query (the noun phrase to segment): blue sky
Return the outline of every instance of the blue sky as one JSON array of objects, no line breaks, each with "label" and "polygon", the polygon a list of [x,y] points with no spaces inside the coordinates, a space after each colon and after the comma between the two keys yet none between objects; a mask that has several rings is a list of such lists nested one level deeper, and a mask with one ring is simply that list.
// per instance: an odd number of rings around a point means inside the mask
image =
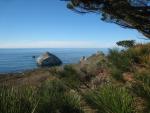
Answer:
[{"label": "blue sky", "polygon": [[66,8],[66,3],[59,0],[0,0],[0,48],[97,48],[110,47],[114,46],[116,41],[127,39],[134,39],[143,42],[138,38],[143,36],[136,31],[128,29],[124,29],[114,24],[105,23],[100,20],[100,15],[94,14],[88,14],[82,15],[71,11]]}]

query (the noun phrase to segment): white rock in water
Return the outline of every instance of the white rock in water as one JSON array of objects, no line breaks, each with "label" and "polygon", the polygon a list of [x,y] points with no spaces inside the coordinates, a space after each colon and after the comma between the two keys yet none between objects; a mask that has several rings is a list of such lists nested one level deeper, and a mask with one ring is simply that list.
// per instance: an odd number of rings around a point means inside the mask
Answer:
[{"label": "white rock in water", "polygon": [[62,64],[62,61],[56,56],[48,52],[45,53],[39,57],[38,57],[36,61],[37,61],[38,66],[45,67],[57,66]]},{"label": "white rock in water", "polygon": [[80,62],[85,61],[88,59],[84,56],[80,59]]}]

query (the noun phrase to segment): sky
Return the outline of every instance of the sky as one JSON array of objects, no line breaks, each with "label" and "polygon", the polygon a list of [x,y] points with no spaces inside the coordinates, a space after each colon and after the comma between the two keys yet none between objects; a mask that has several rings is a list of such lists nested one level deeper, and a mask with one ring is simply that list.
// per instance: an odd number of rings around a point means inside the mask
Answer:
[{"label": "sky", "polygon": [[104,22],[100,20],[100,15],[96,14],[79,14],[72,11],[66,8],[66,2],[59,0],[0,0],[0,48],[103,48],[114,47],[116,42],[122,40],[136,40],[139,42],[144,42],[139,38],[144,37],[135,30],[121,28],[121,27],[117,25]]}]

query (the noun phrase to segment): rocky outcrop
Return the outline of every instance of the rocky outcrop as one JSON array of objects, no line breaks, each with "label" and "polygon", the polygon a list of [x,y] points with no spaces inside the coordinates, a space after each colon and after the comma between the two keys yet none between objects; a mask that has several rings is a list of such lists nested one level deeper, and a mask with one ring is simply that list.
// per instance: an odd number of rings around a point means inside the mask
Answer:
[{"label": "rocky outcrop", "polygon": [[56,56],[48,52],[45,53],[39,57],[37,59],[37,65],[42,67],[46,67],[57,66],[62,64],[62,61]]}]

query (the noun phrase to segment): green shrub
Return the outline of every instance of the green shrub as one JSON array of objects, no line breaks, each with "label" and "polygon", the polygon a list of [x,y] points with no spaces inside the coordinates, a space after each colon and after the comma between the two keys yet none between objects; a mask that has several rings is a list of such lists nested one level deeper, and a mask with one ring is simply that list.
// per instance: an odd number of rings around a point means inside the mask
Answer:
[{"label": "green shrub", "polygon": [[132,105],[133,99],[132,97],[125,88],[123,88],[111,86],[107,85],[109,86],[105,86],[96,91],[92,91],[88,93],[85,97],[89,104],[90,104],[97,109],[99,113],[133,113],[133,110]]},{"label": "green shrub", "polygon": [[112,66],[114,66],[122,71],[129,71],[131,69],[132,61],[128,56],[129,55],[124,54],[124,52],[122,52],[117,49],[110,49],[108,54],[108,58],[111,63],[112,63]]}]

